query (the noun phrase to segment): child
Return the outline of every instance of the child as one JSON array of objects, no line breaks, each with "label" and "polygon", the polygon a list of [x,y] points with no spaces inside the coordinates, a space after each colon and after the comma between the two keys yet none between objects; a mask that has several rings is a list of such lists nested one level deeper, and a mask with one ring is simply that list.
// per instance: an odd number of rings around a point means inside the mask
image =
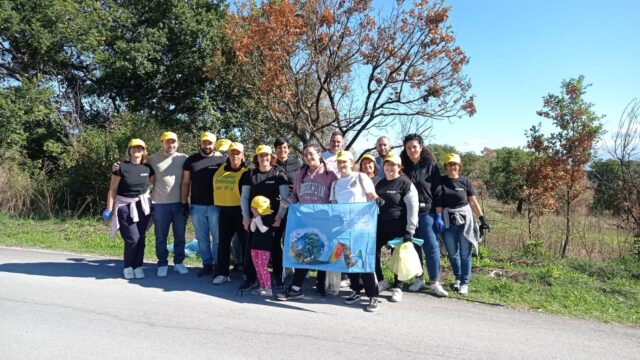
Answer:
[{"label": "child", "polygon": [[251,210],[254,216],[250,225],[250,230],[252,238],[251,245],[251,255],[257,275],[260,286],[260,288],[252,291],[252,294],[268,297],[272,296],[271,279],[268,269],[268,263],[270,258],[271,248],[273,243],[274,231],[273,224],[275,217],[271,208],[269,199],[263,196],[255,196],[251,202]]}]

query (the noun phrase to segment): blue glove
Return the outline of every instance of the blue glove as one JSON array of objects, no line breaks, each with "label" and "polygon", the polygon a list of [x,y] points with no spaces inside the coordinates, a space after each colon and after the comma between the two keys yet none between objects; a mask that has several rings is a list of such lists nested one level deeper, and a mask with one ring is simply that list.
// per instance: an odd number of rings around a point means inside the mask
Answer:
[{"label": "blue glove", "polygon": [[442,214],[437,214],[436,217],[435,227],[436,231],[438,234],[443,232],[445,230],[445,226],[442,218]]},{"label": "blue glove", "polygon": [[106,222],[110,220],[111,220],[112,216],[112,211],[110,210],[104,210],[102,213],[102,219]]}]

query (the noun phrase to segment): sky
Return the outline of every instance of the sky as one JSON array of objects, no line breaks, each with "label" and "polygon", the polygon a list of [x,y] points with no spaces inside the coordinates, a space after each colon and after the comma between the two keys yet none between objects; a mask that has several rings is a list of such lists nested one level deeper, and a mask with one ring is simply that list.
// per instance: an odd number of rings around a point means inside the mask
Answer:
[{"label": "sky", "polygon": [[[464,71],[471,79],[472,86],[471,93],[475,95],[477,111],[476,116],[457,119],[453,122],[436,122],[428,142],[453,145],[461,152],[472,151],[479,153],[483,148],[522,147],[526,145],[525,130],[542,121],[544,132],[553,131],[551,121],[537,116],[536,111],[542,108],[542,97],[550,93],[559,94],[562,81],[584,75],[586,82],[593,85],[587,89],[585,99],[593,103],[596,114],[606,115],[602,122],[609,135],[616,130],[623,109],[634,98],[640,98],[640,1],[628,0],[554,0],[523,1],[517,0],[451,0],[446,3],[452,7],[449,20],[455,31],[457,42],[471,59]],[[371,134],[358,141],[357,148],[374,143],[378,134]],[[392,143],[399,143],[401,139],[392,137]]]}]

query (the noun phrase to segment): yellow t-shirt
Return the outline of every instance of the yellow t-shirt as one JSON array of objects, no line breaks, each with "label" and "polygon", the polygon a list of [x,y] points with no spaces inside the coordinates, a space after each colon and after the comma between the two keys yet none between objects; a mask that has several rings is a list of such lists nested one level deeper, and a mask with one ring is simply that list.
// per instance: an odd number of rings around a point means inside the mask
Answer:
[{"label": "yellow t-shirt", "polygon": [[214,175],[213,179],[214,195],[214,205],[219,206],[240,206],[240,194],[239,185],[241,177],[248,170],[247,166],[237,171],[228,170],[225,168],[229,165],[225,164],[219,168]]}]

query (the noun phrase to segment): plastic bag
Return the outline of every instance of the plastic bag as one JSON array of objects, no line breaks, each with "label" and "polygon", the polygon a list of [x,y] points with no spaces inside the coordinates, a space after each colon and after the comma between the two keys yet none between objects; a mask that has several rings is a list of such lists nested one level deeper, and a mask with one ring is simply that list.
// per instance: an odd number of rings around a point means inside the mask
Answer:
[{"label": "plastic bag", "polygon": [[341,282],[341,272],[332,272],[328,271],[327,273],[326,271],[325,286],[325,291],[329,294],[335,295],[339,294]]},{"label": "plastic bag", "polygon": [[422,274],[422,265],[418,255],[412,243],[410,242],[405,242],[395,248],[391,260],[391,269],[397,276],[399,281],[406,281],[418,275]]},{"label": "plastic bag", "polygon": [[[185,256],[188,257],[193,257],[197,255],[198,255],[198,243],[197,239],[193,239],[193,240],[185,244]],[[169,253],[173,253],[174,251],[174,245],[172,242],[171,244],[167,244],[167,249]]]}]

